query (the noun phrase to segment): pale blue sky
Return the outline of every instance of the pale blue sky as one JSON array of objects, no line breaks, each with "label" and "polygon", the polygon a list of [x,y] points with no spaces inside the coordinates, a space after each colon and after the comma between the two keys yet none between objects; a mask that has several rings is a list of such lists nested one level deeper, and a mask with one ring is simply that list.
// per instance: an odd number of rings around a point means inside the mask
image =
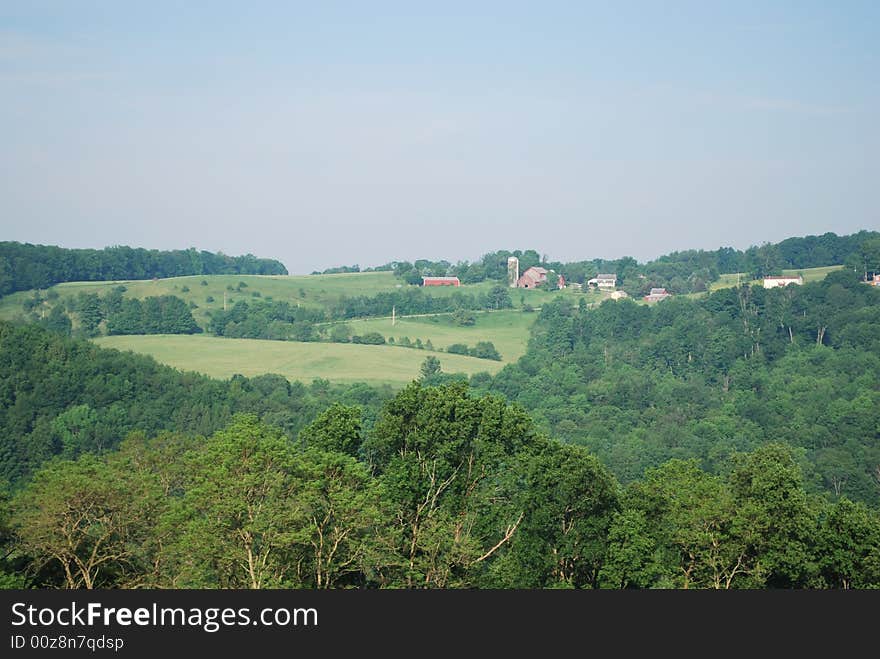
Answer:
[{"label": "pale blue sky", "polygon": [[631,255],[642,261],[676,249],[750,245],[802,234],[880,229],[880,2],[441,2],[211,2],[0,2],[0,239],[91,248],[117,244],[161,248],[196,248],[280,258],[294,274],[354,262],[364,267],[402,258],[474,259],[494,249],[533,248],[559,261]]}]

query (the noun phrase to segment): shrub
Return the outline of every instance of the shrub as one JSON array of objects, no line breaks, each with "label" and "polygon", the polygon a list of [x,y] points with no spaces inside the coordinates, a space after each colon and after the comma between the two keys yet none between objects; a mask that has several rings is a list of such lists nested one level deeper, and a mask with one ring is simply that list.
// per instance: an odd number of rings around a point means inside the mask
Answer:
[{"label": "shrub", "polygon": [[352,337],[351,342],[355,343],[371,345],[381,345],[386,343],[384,336],[377,332],[368,332],[362,335],[356,335]]},{"label": "shrub", "polygon": [[351,340],[351,328],[347,325],[334,325],[330,332],[330,339],[332,342],[347,343]]},{"label": "shrub", "polygon": [[501,356],[492,342],[486,341],[478,342],[470,354],[475,357],[499,361],[501,360]]},{"label": "shrub", "polygon": [[453,322],[461,326],[473,326],[476,322],[476,318],[473,313],[463,309],[459,309],[452,313]]}]

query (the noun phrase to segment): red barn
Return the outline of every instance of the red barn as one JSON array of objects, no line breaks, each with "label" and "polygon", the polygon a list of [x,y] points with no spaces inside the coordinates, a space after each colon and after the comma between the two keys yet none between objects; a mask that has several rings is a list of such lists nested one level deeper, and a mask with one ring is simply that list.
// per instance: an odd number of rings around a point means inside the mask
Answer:
[{"label": "red barn", "polygon": [[547,281],[548,270],[536,266],[528,269],[524,272],[517,282],[517,287],[522,288],[534,288]]},{"label": "red barn", "polygon": [[423,286],[455,286],[457,287],[461,285],[458,277],[447,277],[444,276],[440,277],[423,277]]}]

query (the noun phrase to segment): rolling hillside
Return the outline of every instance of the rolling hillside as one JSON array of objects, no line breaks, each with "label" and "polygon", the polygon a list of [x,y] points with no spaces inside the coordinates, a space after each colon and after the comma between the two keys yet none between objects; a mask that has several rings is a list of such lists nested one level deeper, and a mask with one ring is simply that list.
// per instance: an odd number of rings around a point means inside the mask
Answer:
[{"label": "rolling hillside", "polygon": [[[279,276],[271,275],[234,275],[192,276],[150,280],[95,282],[76,282],[59,284],[48,289],[57,293],[62,299],[76,296],[82,292],[104,295],[120,285],[125,287],[124,297],[143,298],[150,296],[174,295],[194,304],[193,315],[199,324],[205,328],[208,321],[207,311],[223,309],[224,296],[229,307],[239,300],[251,301],[256,298],[285,301],[313,308],[325,307],[343,297],[370,296],[407,287],[390,272],[369,272],[320,275]],[[511,299],[515,308],[527,304],[536,307],[559,295],[571,296],[573,300],[582,295],[571,290],[559,291],[525,290],[511,290]],[[24,291],[0,298],[0,319],[11,320],[22,314],[22,302],[33,295],[33,291]],[[432,287],[424,290],[432,296],[449,296],[458,291],[472,294],[487,293],[498,282],[486,281],[481,283],[454,287]]]}]

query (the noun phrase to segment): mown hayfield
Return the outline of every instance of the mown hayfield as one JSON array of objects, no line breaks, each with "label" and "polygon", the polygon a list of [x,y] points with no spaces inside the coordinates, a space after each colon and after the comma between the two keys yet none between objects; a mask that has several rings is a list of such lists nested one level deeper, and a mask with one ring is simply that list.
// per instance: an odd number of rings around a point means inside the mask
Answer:
[{"label": "mown hayfield", "polygon": [[[845,266],[839,265],[814,268],[798,269],[791,269],[783,270],[782,274],[788,276],[793,276],[802,275],[805,283],[823,280],[828,273],[841,269]],[[711,291],[735,286],[739,283],[760,283],[761,280],[751,280],[747,274],[743,273],[732,273],[730,274],[722,274],[718,281],[712,283],[709,287]]]},{"label": "mown hayfield", "polygon": [[489,341],[493,343],[505,362],[515,361],[525,353],[531,328],[537,317],[538,313],[524,313],[519,309],[487,312],[473,312],[476,323],[472,326],[461,326],[455,323],[451,314],[440,314],[428,316],[413,316],[398,318],[393,326],[391,318],[354,320],[344,322],[354,334],[363,334],[367,332],[378,332],[388,339],[393,337],[398,344],[403,337],[408,337],[412,342],[419,338],[423,344],[430,340],[434,348],[444,350],[453,344],[463,344],[473,347],[480,341]]},{"label": "mown hayfield", "polygon": [[807,269],[798,269],[784,270],[782,271],[783,275],[792,276],[802,275],[805,283],[823,280],[827,274],[834,271],[843,269],[845,267],[841,265],[834,266],[830,266]]},{"label": "mown hayfield", "polygon": [[339,383],[363,382],[375,385],[389,384],[400,388],[418,377],[421,364],[429,354],[439,358],[443,372],[472,374],[485,371],[494,374],[504,366],[501,362],[400,347],[323,343],[308,343],[179,335],[148,335],[144,336],[113,336],[94,339],[102,347],[151,355],[158,361],[185,371],[194,371],[225,380],[237,373],[247,376],[274,373],[307,383],[318,377]]}]

